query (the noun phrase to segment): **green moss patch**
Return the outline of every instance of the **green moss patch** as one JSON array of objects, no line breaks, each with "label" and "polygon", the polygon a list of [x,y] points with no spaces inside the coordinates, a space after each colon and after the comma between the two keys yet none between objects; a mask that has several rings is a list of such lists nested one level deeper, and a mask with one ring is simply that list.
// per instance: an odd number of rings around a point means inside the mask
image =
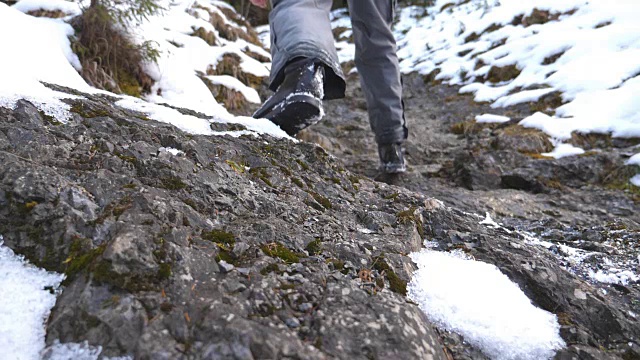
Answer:
[{"label": "green moss patch", "polygon": [[245,171],[245,164],[239,164],[236,162],[232,160],[225,160],[225,164],[226,162],[232,169],[238,173],[244,173]]},{"label": "green moss patch", "polygon": [[174,176],[168,176],[160,179],[161,183],[161,187],[166,189],[169,190],[178,190],[186,188],[187,185],[178,177]]},{"label": "green moss patch", "polygon": [[131,197],[127,195],[122,198],[113,208],[112,213],[116,218],[122,215],[126,210],[130,209],[133,205],[133,203]]},{"label": "green moss patch", "polygon": [[310,242],[306,247],[305,250],[311,255],[317,255],[321,254],[323,250],[322,247],[322,243],[321,239],[317,238],[315,240]]},{"label": "green moss patch", "polygon": [[270,180],[271,174],[270,176],[264,167],[254,167],[256,168],[252,168],[249,172],[250,173],[261,180],[270,187],[274,187]]},{"label": "green moss patch", "polygon": [[63,283],[63,285],[67,285],[74,279],[77,274],[93,265],[98,257],[102,255],[105,249],[104,245],[92,249],[85,252],[83,249],[84,248],[83,239],[77,239],[71,244],[69,257],[65,260],[66,268],[64,271],[66,278]]},{"label": "green moss patch", "polygon": [[389,286],[390,290],[404,296],[408,295],[407,294],[407,282],[403,280],[393,271],[384,258],[384,254],[381,254],[373,259],[374,263],[373,267],[379,272],[382,273],[384,272],[386,278],[389,282]]},{"label": "green moss patch", "polygon": [[270,264],[260,270],[261,275],[265,276],[273,272],[278,274],[282,273],[280,270],[278,265],[276,264]]},{"label": "green moss patch", "polygon": [[64,124],[53,117],[54,116],[48,115],[41,110],[39,112],[44,121],[53,126],[59,126]]},{"label": "green moss patch", "polygon": [[420,217],[417,213],[417,208],[412,206],[407,210],[401,211],[396,214],[396,219],[399,224],[403,224],[414,223],[419,234],[424,239],[424,225]]},{"label": "green moss patch", "polygon": [[219,229],[215,229],[207,232],[203,231],[201,237],[205,240],[207,240],[215,243],[224,245],[232,247],[235,245],[236,241],[235,236],[231,233]]},{"label": "green moss patch", "polygon": [[334,270],[336,270],[344,274],[348,274],[349,270],[349,269],[345,267],[345,263],[341,260],[336,258],[331,258],[326,260],[326,263],[332,266]]},{"label": "green moss patch", "polygon": [[327,209],[331,209],[332,207],[332,205],[329,199],[315,192],[309,192],[309,193],[314,199],[317,202],[324,208]]},{"label": "green moss patch", "polygon": [[300,262],[300,258],[306,255],[298,253],[290,250],[282,244],[277,242],[264,245],[261,248],[265,255],[283,260],[286,264],[298,263]]},{"label": "green moss patch", "polygon": [[83,103],[76,103],[71,107],[70,111],[79,115],[86,119],[105,116],[109,116],[110,114],[109,112],[103,109],[98,109],[89,107]]},{"label": "green moss patch", "polygon": [[462,135],[477,134],[485,128],[490,128],[498,125],[492,124],[478,123],[474,120],[468,121],[460,122],[453,124],[450,128],[450,132],[457,135]]},{"label": "green moss patch", "polygon": [[163,263],[159,265],[158,276],[159,279],[162,280],[168,279],[171,275],[172,273],[172,268],[171,264],[167,263]]},{"label": "green moss patch", "polygon": [[300,188],[304,188],[304,183],[299,179],[295,177],[292,177],[291,180],[294,184]]},{"label": "green moss patch", "polygon": [[302,160],[298,159],[294,160],[298,163],[303,170],[309,170],[310,168],[308,164]]},{"label": "green moss patch", "polygon": [[122,160],[126,162],[128,162],[135,165],[137,163],[137,159],[135,156],[131,156],[125,155],[118,153],[115,154],[115,155]]}]

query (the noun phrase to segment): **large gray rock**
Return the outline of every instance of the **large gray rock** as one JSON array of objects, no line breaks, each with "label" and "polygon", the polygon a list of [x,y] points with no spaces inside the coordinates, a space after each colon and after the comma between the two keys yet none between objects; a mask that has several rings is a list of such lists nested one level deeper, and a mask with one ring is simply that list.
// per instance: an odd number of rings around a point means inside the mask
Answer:
[{"label": "large gray rock", "polygon": [[[77,113],[67,125],[48,123],[31,104],[21,101],[15,110],[0,108],[0,230],[8,246],[45,269],[67,273],[67,278],[47,326],[47,344],[86,341],[93,346],[102,346],[104,356],[130,355],[139,358],[167,359],[186,358],[298,358],[302,359],[347,358],[444,358],[443,345],[420,309],[405,298],[406,283],[415,267],[404,254],[420,249],[422,241],[415,224],[400,222],[395,216],[409,206],[420,206],[425,197],[355,176],[324,150],[314,145],[270,138],[189,136],[168,125],[142,120],[139,115],[115,108],[108,98],[88,96],[82,107],[102,110],[99,118]],[[158,149],[169,145],[185,152],[176,156]],[[388,193],[402,191],[402,203],[387,199]],[[373,233],[358,232],[363,228],[372,228]]]}]

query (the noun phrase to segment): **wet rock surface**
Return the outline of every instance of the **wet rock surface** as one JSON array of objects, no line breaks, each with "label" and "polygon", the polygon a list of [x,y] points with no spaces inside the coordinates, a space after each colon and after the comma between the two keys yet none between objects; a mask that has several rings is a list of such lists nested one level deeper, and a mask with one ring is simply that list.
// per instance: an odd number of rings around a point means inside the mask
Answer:
[{"label": "wet rock surface", "polygon": [[[640,358],[639,289],[637,282],[609,285],[593,281],[588,271],[618,263],[637,268],[639,229],[637,193],[620,185],[628,170],[623,165],[634,144],[627,140],[587,156],[553,160],[534,156],[549,145],[539,133],[514,128],[516,123],[480,126],[469,121],[482,112],[495,112],[448,87],[429,83],[416,75],[406,78],[407,114],[413,134],[407,146],[411,170],[401,177],[385,178],[376,174],[377,159],[356,77],[349,80],[349,98],[328,104],[326,119],[301,136],[323,146],[262,136],[218,137],[188,135],[169,125],[154,122],[137,113],[115,107],[111,98],[84,94],[85,99],[74,100],[74,118],[64,126],[41,115],[33,105],[21,101],[15,109],[0,108],[0,231],[7,245],[40,267],[68,274],[63,289],[47,323],[47,343],[88,341],[91,346],[103,346],[103,355],[158,359],[277,358],[322,359],[326,358],[475,359],[484,357],[459,336],[433,327],[418,307],[406,299],[406,285],[415,266],[406,254],[421,249],[424,240],[436,242],[438,251],[461,249],[477,259],[496,265],[527,294],[534,304],[557,315],[568,347],[557,354],[558,359]],[[480,224],[486,211],[503,226]],[[509,109],[514,120],[531,109]],[[215,124],[216,130],[234,130],[233,125]],[[160,148],[181,149],[176,155]]]}]

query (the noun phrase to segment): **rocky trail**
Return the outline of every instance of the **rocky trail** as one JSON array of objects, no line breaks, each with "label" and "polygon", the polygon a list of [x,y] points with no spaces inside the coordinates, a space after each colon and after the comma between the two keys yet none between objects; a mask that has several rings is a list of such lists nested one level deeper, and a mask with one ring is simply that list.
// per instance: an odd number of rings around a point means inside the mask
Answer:
[{"label": "rocky trail", "polygon": [[[628,285],[599,283],[588,274],[609,268],[604,264],[611,261],[621,268],[634,270],[638,254],[640,235],[640,193],[632,186],[624,185],[634,172],[623,164],[638,146],[638,139],[615,139],[607,136],[574,134],[571,143],[589,150],[585,155],[555,159],[538,154],[552,150],[553,146],[544,133],[517,125],[518,121],[536,111],[552,106],[553,96],[543,98],[540,102],[525,104],[505,109],[494,109],[487,105],[474,102],[472,96],[458,94],[458,87],[444,85],[426,76],[411,74],[404,77],[406,115],[410,129],[410,137],[407,142],[408,172],[400,176],[388,176],[377,172],[376,146],[368,126],[366,106],[356,74],[349,77],[347,98],[327,103],[325,120],[301,134],[301,138],[321,145],[343,162],[348,169],[364,176],[440,200],[447,206],[467,213],[480,215],[487,214],[504,226],[502,230],[509,233],[513,231],[545,241],[542,245],[565,268],[609,298],[624,305],[618,310],[637,315],[640,295],[637,282]],[[504,272],[513,276],[513,263],[507,265],[497,257],[477,254],[487,252],[486,245],[476,241],[472,233],[455,231],[434,236],[443,250],[461,248],[482,260],[496,265]],[[475,122],[475,116],[487,113],[503,115],[513,119],[505,124],[481,124]],[[528,292],[536,304],[558,314],[564,314],[545,307],[543,300]],[[519,281],[524,289],[546,287],[542,281],[536,286]],[[457,335],[443,334],[446,340]],[[584,352],[577,358],[590,358]],[[462,356],[455,349],[454,358]],[[526,266],[526,259],[518,266]]]},{"label": "rocky trail", "polygon": [[[63,125],[22,100],[15,110],[0,108],[0,230],[6,245],[41,267],[68,275],[47,325],[47,345],[84,342],[102,349],[102,355],[141,358],[237,358],[436,358],[477,359],[485,356],[458,335],[434,328],[416,305],[406,299],[406,287],[415,266],[406,254],[420,249],[424,240],[436,242],[436,250],[460,249],[481,261],[494,264],[523,290],[534,304],[557,315],[567,347],[556,355],[558,359],[638,358],[638,285],[601,284],[587,278],[588,270],[610,262],[623,263],[636,254],[639,234],[633,194],[607,188],[602,164],[621,164],[619,147],[588,157],[549,160],[521,154],[513,146],[534,146],[539,139],[525,131],[508,137],[508,128],[466,129],[460,136],[450,131],[484,107],[456,94],[455,89],[435,84],[426,86],[420,77],[407,78],[407,113],[413,132],[408,148],[411,171],[400,178],[374,182],[376,159],[362,100],[352,78],[348,98],[329,105],[326,119],[302,136],[323,145],[264,137],[194,136],[114,105],[109,96],[86,94],[72,101],[73,120]],[[479,224],[487,211],[504,226]],[[238,125],[213,123],[215,130],[238,130]],[[544,173],[566,178],[545,179],[527,177]],[[575,263],[575,247],[585,260]],[[517,182],[536,186],[512,189]]]},{"label": "rocky trail", "polygon": [[[70,120],[46,115],[41,103],[18,100],[0,106],[0,243],[38,267],[66,275],[46,324],[46,347],[40,357],[48,360],[61,359],[61,354],[94,354],[86,358],[185,359],[487,359],[487,353],[462,336],[436,325],[407,295],[416,266],[409,255],[427,247],[440,252],[456,251],[499,268],[536,306],[556,315],[566,347],[557,352],[554,359],[640,359],[640,285],[637,278],[640,246],[640,191],[628,183],[637,169],[624,162],[639,149],[640,139],[575,133],[569,142],[586,150],[584,155],[555,159],[541,155],[555,148],[548,135],[516,124],[536,111],[550,112],[562,102],[556,91],[534,102],[496,110],[429,76],[414,73],[404,76],[406,115],[411,134],[407,144],[408,173],[393,177],[379,175],[376,150],[357,73],[348,76],[347,98],[326,103],[325,120],[299,134],[300,142],[269,135],[256,135],[255,128],[165,103],[140,105],[148,114],[125,108],[122,97],[98,92],[90,93],[31,79],[57,92],[54,100],[70,106]],[[196,78],[196,83],[211,75],[245,79],[244,87],[268,97],[263,77],[240,72],[246,54],[235,48]],[[237,115],[248,115],[254,108],[239,91],[208,83],[214,98]],[[505,115],[513,120],[499,124],[477,124],[475,116],[487,113]],[[212,26],[222,26],[215,12],[211,9]],[[193,38],[211,34],[194,29]],[[221,31],[232,41],[238,33]]]}]

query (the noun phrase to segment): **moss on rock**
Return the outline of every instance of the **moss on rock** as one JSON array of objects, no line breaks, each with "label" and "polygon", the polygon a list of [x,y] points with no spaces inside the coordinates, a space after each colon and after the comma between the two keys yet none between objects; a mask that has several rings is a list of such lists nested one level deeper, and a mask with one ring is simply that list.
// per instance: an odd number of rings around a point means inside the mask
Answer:
[{"label": "moss on rock", "polygon": [[401,279],[392,269],[388,264],[384,258],[384,254],[381,254],[373,259],[374,263],[373,267],[380,273],[384,273],[386,278],[389,282],[389,288],[390,290],[404,296],[408,295],[407,294],[407,282]]},{"label": "moss on rock", "polygon": [[233,247],[236,241],[235,236],[231,233],[223,230],[217,229],[209,231],[203,231],[200,236],[205,240],[207,240],[215,243]]},{"label": "moss on rock", "polygon": [[297,253],[290,250],[282,244],[277,242],[272,243],[261,246],[261,250],[268,256],[278,258],[282,260],[287,264],[298,263],[300,262],[300,258],[306,256],[303,254]]}]

